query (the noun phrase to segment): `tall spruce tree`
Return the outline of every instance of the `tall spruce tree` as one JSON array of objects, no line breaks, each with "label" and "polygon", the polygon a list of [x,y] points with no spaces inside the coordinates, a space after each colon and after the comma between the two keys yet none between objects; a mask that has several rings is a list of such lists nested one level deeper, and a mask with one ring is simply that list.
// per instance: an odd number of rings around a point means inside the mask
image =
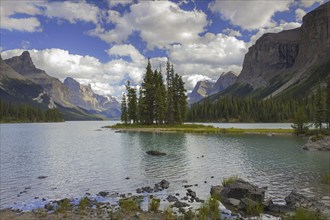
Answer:
[{"label": "tall spruce tree", "polygon": [[174,122],[174,104],[173,95],[174,97],[173,78],[174,71],[171,67],[169,60],[167,60],[166,69],[166,82],[167,86],[166,103],[166,123],[171,124],[175,123]]},{"label": "tall spruce tree", "polygon": [[327,121],[327,128],[330,129],[330,77],[328,77],[327,84],[327,100],[326,104],[327,114],[326,123]]},{"label": "tall spruce tree", "polygon": [[166,93],[162,75],[160,70],[160,72],[159,73],[156,69],[154,73],[155,91],[155,120],[157,124],[163,124],[165,119],[165,99]]},{"label": "tall spruce tree", "polygon": [[137,102],[136,89],[131,87],[130,84],[129,80],[127,83],[126,90],[127,88],[127,97],[128,102],[127,104],[128,111],[127,109],[128,116],[128,120],[130,124],[132,122],[135,123],[137,122]]},{"label": "tall spruce tree", "polygon": [[293,125],[291,126],[294,130],[295,134],[299,135],[300,134],[305,134],[307,133],[309,128],[307,115],[303,107],[300,107],[294,115],[293,121]]},{"label": "tall spruce tree", "polygon": [[321,83],[319,83],[316,93],[315,100],[315,108],[314,123],[316,128],[322,129],[322,124],[326,122],[326,100],[324,92],[322,88]]},{"label": "tall spruce tree", "polygon": [[121,107],[121,121],[125,124],[129,123],[128,122],[128,117],[127,106],[126,95],[124,92],[122,96]]},{"label": "tall spruce tree", "polygon": [[148,63],[146,69],[146,73],[144,77],[142,85],[142,89],[144,100],[144,101],[147,111],[146,110],[147,115],[144,116],[146,119],[145,123],[148,124],[152,124],[154,120],[154,107],[155,93],[154,74],[151,67],[150,60],[151,59],[148,59]]}]

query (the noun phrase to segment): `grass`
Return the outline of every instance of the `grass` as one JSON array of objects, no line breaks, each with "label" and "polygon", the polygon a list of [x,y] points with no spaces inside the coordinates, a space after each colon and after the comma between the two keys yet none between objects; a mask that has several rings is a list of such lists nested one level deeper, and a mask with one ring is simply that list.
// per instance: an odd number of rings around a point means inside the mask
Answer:
[{"label": "grass", "polygon": [[71,203],[70,205],[70,200],[66,198],[59,201],[59,207],[56,212],[59,213],[65,213],[65,212],[70,210],[72,207]]},{"label": "grass", "polygon": [[132,199],[121,199],[119,202],[120,209],[125,213],[130,213],[140,211],[140,206],[137,202]]},{"label": "grass", "polygon": [[284,219],[287,220],[321,220],[326,220],[326,218],[320,214],[320,213],[309,210],[302,208],[297,208],[293,216],[285,216]]},{"label": "grass", "polygon": [[222,186],[225,187],[233,183],[239,179],[239,177],[237,176],[232,176],[227,178],[226,178],[222,180]]},{"label": "grass", "polygon": [[176,217],[171,208],[169,207],[165,209],[164,212],[164,219],[167,220],[175,220],[176,218]]},{"label": "grass", "polygon": [[84,210],[86,207],[90,207],[91,205],[91,200],[87,197],[85,197],[81,199],[78,205],[80,210]]},{"label": "grass", "polygon": [[326,173],[321,176],[321,183],[325,184],[330,185],[330,172]]},{"label": "grass", "polygon": [[152,198],[149,204],[149,211],[153,211],[154,212],[158,211],[160,204],[160,199]]},{"label": "grass", "polygon": [[105,128],[129,130],[134,131],[139,131],[162,132],[172,132],[195,133],[216,133],[227,134],[225,133],[232,134],[266,134],[270,133],[285,134],[292,134],[294,129],[251,129],[229,128],[217,128],[209,125],[195,124],[184,124],[170,125],[166,124],[158,125],[153,124],[153,125],[130,124],[117,124],[112,126],[105,126]]},{"label": "grass", "polygon": [[203,220],[211,219],[214,220],[220,220],[219,209],[219,204],[218,200],[212,197],[210,197],[199,209],[198,215],[198,219]]},{"label": "grass", "polygon": [[246,211],[248,215],[259,216],[262,212],[263,214],[264,208],[264,206],[259,202],[252,203],[252,202],[247,204]]}]

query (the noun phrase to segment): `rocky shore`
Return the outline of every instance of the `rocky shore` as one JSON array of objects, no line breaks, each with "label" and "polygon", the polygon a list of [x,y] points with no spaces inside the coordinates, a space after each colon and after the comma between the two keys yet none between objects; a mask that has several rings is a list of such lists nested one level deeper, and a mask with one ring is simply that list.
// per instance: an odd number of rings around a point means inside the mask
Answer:
[{"label": "rocky shore", "polygon": [[[200,199],[192,187],[197,187],[199,186],[187,184],[182,186],[186,189],[186,194],[181,196],[178,192],[174,195],[167,194],[166,189],[170,188],[170,182],[164,179],[157,183],[152,187],[146,186],[138,188],[135,195],[129,194],[111,194],[105,191],[99,192],[96,197],[87,194],[79,199],[70,199],[66,198],[54,201],[49,201],[42,206],[29,212],[22,212],[22,210],[6,209],[0,211],[0,220],[11,219],[103,219],[138,219],[202,219],[206,216],[213,216],[212,211],[212,206],[214,211],[214,205],[216,203],[215,214],[222,219],[253,219],[262,216],[262,219],[280,219],[284,216],[292,216],[297,209],[301,208],[312,211],[313,215],[325,216],[325,218],[330,218],[330,208],[312,198],[308,198],[297,192],[293,191],[281,202],[270,200],[265,200],[266,187],[259,187],[239,178],[235,178],[218,186],[212,186],[210,192],[210,198],[207,200]],[[164,191],[167,197],[157,198],[157,193]],[[167,205],[160,208],[160,202]]]},{"label": "rocky shore", "polygon": [[303,149],[305,150],[318,151],[330,151],[330,136],[324,136],[315,135],[308,137],[308,138],[307,142]]}]

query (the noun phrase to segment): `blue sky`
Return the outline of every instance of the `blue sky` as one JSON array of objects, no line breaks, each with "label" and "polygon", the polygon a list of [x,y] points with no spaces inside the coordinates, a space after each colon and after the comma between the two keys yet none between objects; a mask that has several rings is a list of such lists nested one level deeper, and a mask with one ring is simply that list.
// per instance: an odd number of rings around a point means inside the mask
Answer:
[{"label": "blue sky", "polygon": [[124,83],[129,78],[135,86],[141,82],[145,69],[147,57],[151,57],[152,67],[157,68],[165,63],[167,58],[173,63],[176,71],[183,76],[187,89],[191,91],[197,80],[215,80],[224,72],[233,71],[239,74],[242,67],[244,56],[248,49],[263,34],[269,32],[276,32],[299,27],[305,14],[322,4],[324,0],[307,0],[253,1],[248,0],[242,1],[196,1],[189,0],[171,1],[104,0],[61,1],[33,0],[1,0],[1,27],[0,31],[1,43],[1,54],[4,59],[21,54],[25,50],[29,50],[35,65],[39,68],[43,69],[50,75],[62,80],[69,76],[74,78],[83,83],[89,83],[95,92],[102,94],[108,94],[119,97],[124,90]]}]

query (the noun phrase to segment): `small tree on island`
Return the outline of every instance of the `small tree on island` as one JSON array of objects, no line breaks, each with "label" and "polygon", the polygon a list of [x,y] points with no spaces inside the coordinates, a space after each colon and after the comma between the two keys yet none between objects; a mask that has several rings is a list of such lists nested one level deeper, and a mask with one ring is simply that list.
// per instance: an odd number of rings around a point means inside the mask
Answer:
[{"label": "small tree on island", "polygon": [[327,108],[326,105],[326,98],[324,92],[322,88],[321,83],[319,83],[318,87],[316,92],[315,101],[314,123],[316,128],[319,128],[319,130],[322,130],[322,124],[327,122],[326,121]]},{"label": "small tree on island", "polygon": [[126,98],[126,94],[124,92],[123,94],[121,104],[121,121],[125,124],[129,123],[128,122],[127,104]]},{"label": "small tree on island", "polygon": [[294,133],[298,135],[301,134],[307,134],[310,126],[308,122],[308,118],[306,113],[305,112],[303,108],[299,108],[295,114],[294,115],[293,121],[293,125],[290,126],[294,129]]}]

